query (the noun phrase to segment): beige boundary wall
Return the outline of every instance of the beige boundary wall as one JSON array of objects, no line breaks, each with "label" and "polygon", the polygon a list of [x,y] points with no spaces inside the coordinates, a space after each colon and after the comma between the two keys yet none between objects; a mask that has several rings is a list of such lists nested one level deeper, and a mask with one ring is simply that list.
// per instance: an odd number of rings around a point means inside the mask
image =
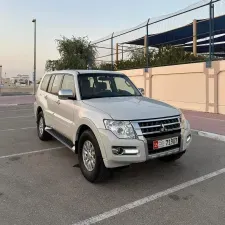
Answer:
[{"label": "beige boundary wall", "polygon": [[197,63],[151,68],[146,73],[144,69],[126,70],[120,71],[130,77],[137,87],[144,88],[146,96],[152,98],[171,104],[179,108],[198,111],[225,114],[225,60],[212,62],[212,68],[206,68],[206,63]]}]

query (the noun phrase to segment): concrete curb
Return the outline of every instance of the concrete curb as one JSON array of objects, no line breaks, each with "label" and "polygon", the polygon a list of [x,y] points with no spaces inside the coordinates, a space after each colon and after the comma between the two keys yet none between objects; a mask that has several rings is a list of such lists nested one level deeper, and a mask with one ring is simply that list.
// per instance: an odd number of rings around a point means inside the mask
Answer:
[{"label": "concrete curb", "polygon": [[192,130],[192,133],[197,135],[209,138],[216,140],[225,142],[225,136],[218,134],[208,132],[195,130]]}]

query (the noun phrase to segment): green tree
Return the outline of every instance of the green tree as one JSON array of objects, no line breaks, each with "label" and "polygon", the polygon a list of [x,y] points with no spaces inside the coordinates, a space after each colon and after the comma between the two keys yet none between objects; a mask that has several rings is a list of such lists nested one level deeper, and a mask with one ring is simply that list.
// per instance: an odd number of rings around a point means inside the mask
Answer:
[{"label": "green tree", "polygon": [[[149,49],[148,52],[149,57],[148,58],[149,61],[148,64],[151,67],[173,65],[184,63],[188,63],[201,61],[205,61],[207,57],[203,55],[194,56],[191,52],[186,52],[183,47],[167,46],[163,46],[157,49]],[[144,54],[144,48],[131,48],[129,54],[128,59],[124,60],[121,60],[116,63],[115,68],[118,70],[126,69],[141,68],[145,67],[147,63],[147,59],[145,55]]]},{"label": "green tree", "polygon": [[59,53],[60,57],[58,60],[48,60],[46,61],[46,65],[45,67],[47,71],[53,70],[74,69],[87,69],[88,65],[90,65],[94,66],[94,60],[97,54],[97,51],[95,47],[91,45],[91,44],[87,37],[79,37],[77,38],[73,36],[71,39],[67,38],[63,36],[62,39],[58,39],[56,40],[57,44],[57,49]]},{"label": "green tree", "polygon": [[205,56],[197,55],[199,56],[194,56],[192,52],[188,52],[184,50],[185,49],[181,47],[169,46],[163,46],[156,50],[154,51],[153,56],[150,60],[150,65],[153,66],[157,66],[174,65],[178,64],[195,62],[200,61],[206,60],[206,58]]},{"label": "green tree", "polygon": [[[96,69],[103,70],[112,70],[112,64],[108,62],[101,62],[96,68]],[[116,66],[114,65],[113,65],[114,67]]]}]

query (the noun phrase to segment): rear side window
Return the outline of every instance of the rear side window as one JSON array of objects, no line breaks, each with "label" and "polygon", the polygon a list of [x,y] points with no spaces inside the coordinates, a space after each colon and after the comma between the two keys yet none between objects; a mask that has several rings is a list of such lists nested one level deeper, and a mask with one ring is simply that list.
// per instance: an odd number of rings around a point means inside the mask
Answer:
[{"label": "rear side window", "polygon": [[62,85],[61,89],[69,89],[73,91],[73,94],[75,94],[75,90],[74,77],[71,75],[65,75],[63,79]]},{"label": "rear side window", "polygon": [[51,92],[51,90],[55,76],[56,75],[52,75],[49,83],[47,92]]},{"label": "rear side window", "polygon": [[41,85],[40,89],[44,91],[46,91],[49,81],[51,76],[49,75],[45,75],[41,84]]},{"label": "rear side window", "polygon": [[58,91],[60,90],[60,88],[63,76],[62,74],[58,74],[60,75],[56,75],[54,80],[53,83],[50,93],[57,95],[58,95]]}]

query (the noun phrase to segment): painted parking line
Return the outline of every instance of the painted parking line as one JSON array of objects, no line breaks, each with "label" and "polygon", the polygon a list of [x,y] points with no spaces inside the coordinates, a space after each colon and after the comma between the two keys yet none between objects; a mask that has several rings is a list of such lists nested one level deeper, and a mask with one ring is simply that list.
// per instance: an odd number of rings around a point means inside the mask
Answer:
[{"label": "painted parking line", "polygon": [[30,111],[33,111],[33,108],[28,108],[30,109],[14,109],[2,111],[0,111],[0,113],[14,112]]},{"label": "painted parking line", "polygon": [[168,195],[186,188],[195,185],[204,181],[212,178],[225,173],[225,168],[224,168],[208,174],[200,177],[181,184],[168,189],[157,193],[138,200],[127,204],[122,206],[103,213],[85,220],[72,224],[75,225],[85,225],[94,224],[112,217],[127,211],[141,206],[145,204]]},{"label": "painted parking line", "polygon": [[18,156],[28,155],[38,153],[45,152],[49,151],[58,150],[65,148],[64,146],[60,146],[58,147],[50,148],[38,150],[26,152],[14,154],[4,156],[0,156],[0,159],[5,159]]},{"label": "painted parking line", "polygon": [[34,104],[32,103],[24,103],[22,104],[18,103],[20,104],[14,103],[5,103],[7,104],[3,103],[1,104],[0,102],[0,107],[6,107],[7,108],[15,106],[17,107],[24,106],[31,106]]},{"label": "painted parking line", "polygon": [[0,108],[1,106],[4,107],[17,106],[19,105],[17,104],[0,104]]},{"label": "painted parking line", "polygon": [[28,116],[23,116],[9,117],[0,117],[0,120],[8,119],[12,119],[23,118],[34,117],[34,115],[26,115]]},{"label": "painted parking line", "polygon": [[0,132],[5,132],[12,131],[23,130],[34,129],[37,127],[23,127],[25,128],[20,128],[10,129],[6,129],[0,130]]}]

